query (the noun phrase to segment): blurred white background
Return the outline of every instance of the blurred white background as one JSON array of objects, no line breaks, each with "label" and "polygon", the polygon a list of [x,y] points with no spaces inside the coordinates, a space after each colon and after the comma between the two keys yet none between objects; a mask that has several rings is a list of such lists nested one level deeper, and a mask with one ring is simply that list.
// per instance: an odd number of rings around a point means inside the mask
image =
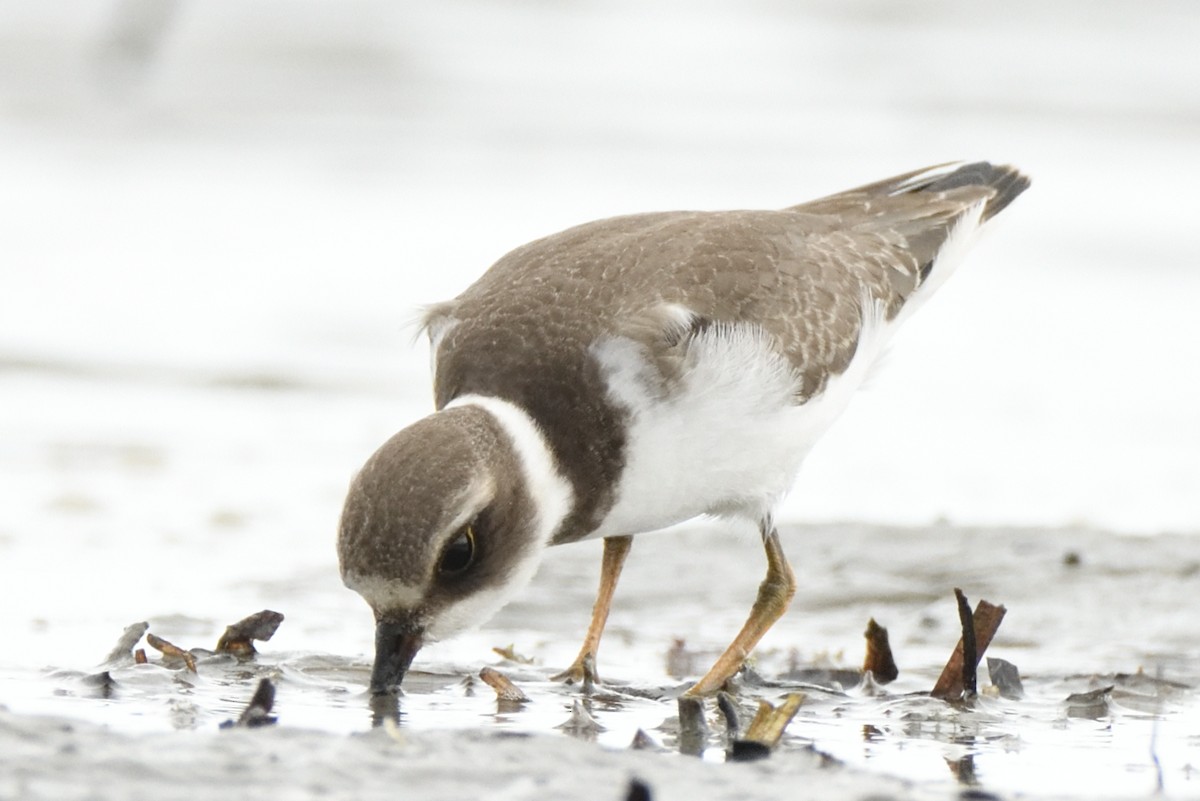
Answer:
[{"label": "blurred white background", "polygon": [[0,541],[11,553],[67,529],[102,551],[118,537],[184,543],[198,553],[229,544],[270,555],[282,540],[331,572],[334,521],[349,474],[388,435],[430,409],[427,350],[408,326],[420,305],[454,296],[509,248],[575,223],[618,213],[673,208],[779,207],[934,162],[982,158],[1018,164],[1035,182],[943,291],[896,340],[888,367],[813,453],[781,519],[1058,526],[1073,523],[1140,532],[1200,529],[1200,402],[1198,178],[1200,174],[1200,12],[1192,0],[1016,2],[493,2],[51,0],[0,5]]}]

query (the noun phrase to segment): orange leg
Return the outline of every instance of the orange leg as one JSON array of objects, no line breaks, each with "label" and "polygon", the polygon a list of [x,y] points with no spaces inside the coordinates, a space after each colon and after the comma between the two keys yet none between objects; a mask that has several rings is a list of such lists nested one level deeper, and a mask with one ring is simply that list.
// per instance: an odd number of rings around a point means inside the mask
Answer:
[{"label": "orange leg", "polygon": [[767,574],[759,588],[758,595],[747,620],[740,632],[704,677],[684,694],[690,697],[702,697],[712,695],[719,691],[728,679],[740,670],[745,660],[764,634],[786,611],[796,590],[795,576],[783,552],[776,529],[769,520],[761,525],[768,564]]},{"label": "orange leg", "polygon": [[[604,543],[599,591],[593,609],[591,622],[578,655],[570,667],[552,678],[573,683],[582,683],[584,676],[584,663],[590,657],[594,664],[603,632],[607,621],[615,589],[625,561],[632,544],[632,536],[606,537]],[[599,677],[593,673],[593,679],[599,683]]]}]

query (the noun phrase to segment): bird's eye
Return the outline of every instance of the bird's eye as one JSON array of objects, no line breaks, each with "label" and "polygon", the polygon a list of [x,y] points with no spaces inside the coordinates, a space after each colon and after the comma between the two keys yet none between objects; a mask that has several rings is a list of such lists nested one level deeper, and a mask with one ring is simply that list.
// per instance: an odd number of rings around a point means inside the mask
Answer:
[{"label": "bird's eye", "polygon": [[469,524],[445,547],[439,565],[439,572],[443,575],[455,575],[461,573],[471,565],[475,556],[475,533],[473,525]]}]

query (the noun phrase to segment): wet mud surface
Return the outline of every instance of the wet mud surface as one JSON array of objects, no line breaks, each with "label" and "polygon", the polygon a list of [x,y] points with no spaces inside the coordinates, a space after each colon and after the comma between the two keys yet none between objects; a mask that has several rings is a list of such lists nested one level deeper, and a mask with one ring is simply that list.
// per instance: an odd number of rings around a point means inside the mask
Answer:
[{"label": "wet mud surface", "polygon": [[[130,654],[78,653],[56,664],[41,664],[35,651],[54,631],[22,639],[27,650],[0,669],[0,733],[12,788],[63,787],[49,756],[71,752],[86,776],[116,758],[146,773],[145,787],[164,792],[201,764],[234,764],[265,747],[285,762],[313,749],[339,753],[337,770],[360,774],[382,759],[400,777],[427,770],[430,796],[451,791],[466,754],[486,773],[513,759],[531,761],[528,786],[510,775],[512,797],[540,798],[579,758],[589,765],[573,797],[622,798],[630,775],[664,783],[656,797],[670,798],[698,781],[695,763],[705,764],[697,791],[716,797],[772,797],[785,777],[838,797],[953,797],[964,790],[1006,797],[1143,797],[1161,785],[1170,797],[1197,793],[1200,756],[1199,640],[1194,633],[1187,600],[1200,570],[1200,540],[1187,536],[1127,537],[1088,531],[913,529],[843,526],[786,527],[783,539],[801,581],[796,601],[731,688],[730,706],[744,731],[761,699],[777,705],[791,692],[805,696],[774,751],[752,767],[730,762],[730,720],[711,699],[704,707],[705,732],[681,731],[677,699],[735,631],[753,596],[763,558],[754,537],[700,525],[636,541],[600,654],[601,683],[587,689],[550,680],[569,660],[586,623],[599,555],[590,545],[556,549],[531,587],[488,626],[419,655],[401,698],[383,705],[368,698],[369,638],[349,653],[324,647],[323,626],[358,628],[369,637],[369,612],[320,621],[347,593],[333,581],[314,587],[310,577],[259,585],[262,600],[285,614],[278,631],[309,630],[311,648],[280,650],[277,639],[256,643],[258,655],[210,651],[231,621],[167,615],[149,619],[149,634],[192,651],[194,666],[151,648],[141,665]],[[986,654],[1017,666],[1021,691],[1001,693],[983,664],[976,698],[947,702],[928,695],[960,635],[955,586],[1009,610]],[[861,677],[868,619],[887,625],[900,677],[886,686]],[[238,720],[264,677],[276,688],[270,724],[237,733],[219,731],[221,723]],[[332,766],[306,763],[283,781],[301,796]],[[479,676],[484,667],[502,673],[528,700],[504,700]],[[384,774],[362,779],[361,793],[385,792]]]}]

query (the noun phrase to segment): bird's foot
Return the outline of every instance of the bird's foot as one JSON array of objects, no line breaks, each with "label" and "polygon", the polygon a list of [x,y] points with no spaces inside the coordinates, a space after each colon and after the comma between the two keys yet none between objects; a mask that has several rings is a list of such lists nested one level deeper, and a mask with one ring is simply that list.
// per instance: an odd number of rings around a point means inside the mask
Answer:
[{"label": "bird's foot", "polygon": [[567,669],[551,677],[555,681],[562,681],[568,684],[580,684],[586,691],[600,681],[595,668],[595,656],[589,652],[582,652]]},{"label": "bird's foot", "polygon": [[739,647],[736,640],[700,680],[682,694],[686,698],[704,698],[712,696],[727,688],[727,682],[741,670],[748,655],[747,651]]}]

